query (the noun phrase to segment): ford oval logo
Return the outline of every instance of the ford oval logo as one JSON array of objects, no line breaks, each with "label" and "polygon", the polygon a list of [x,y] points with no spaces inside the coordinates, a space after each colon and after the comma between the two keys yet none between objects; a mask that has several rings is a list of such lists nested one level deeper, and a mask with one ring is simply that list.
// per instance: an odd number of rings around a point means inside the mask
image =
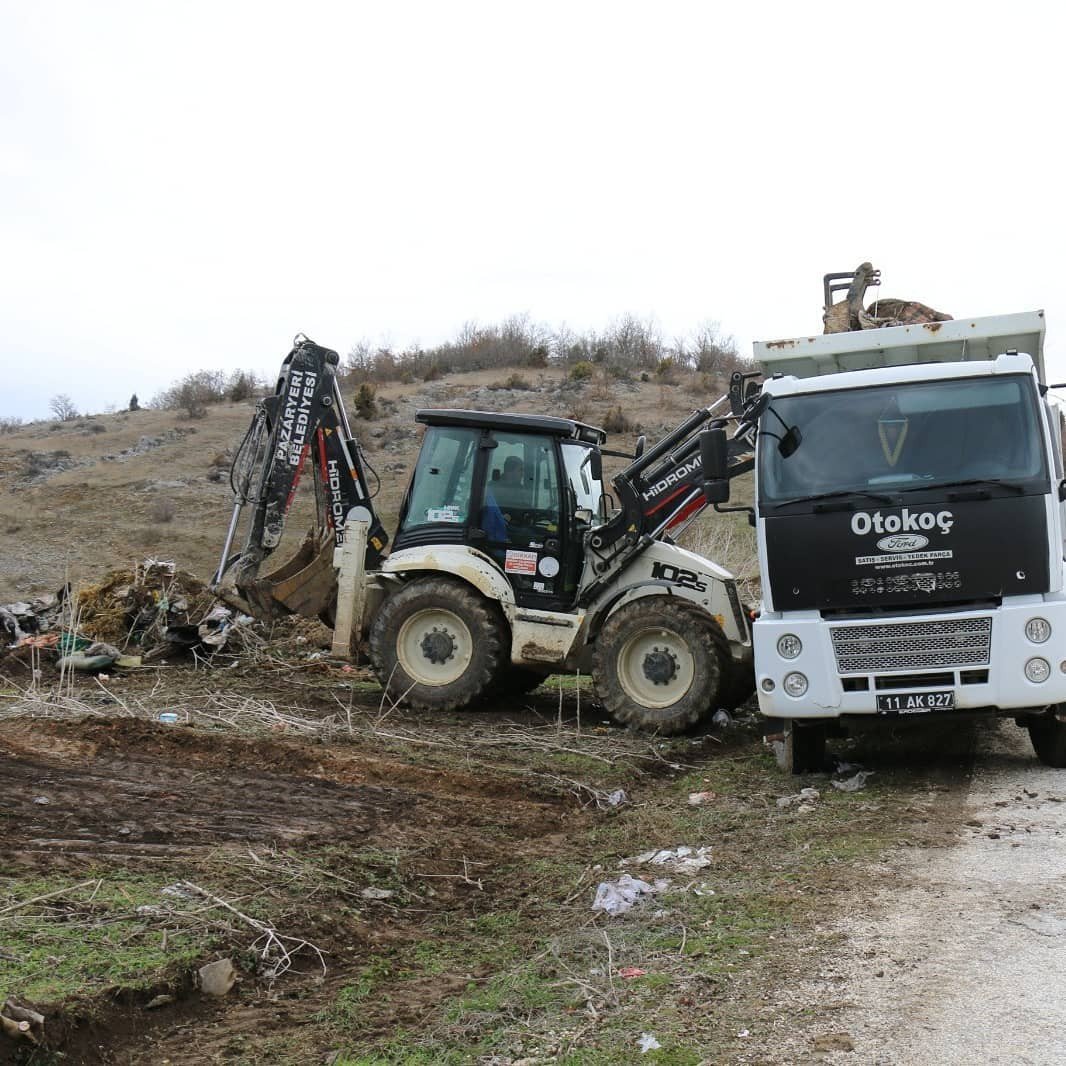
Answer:
[{"label": "ford oval logo", "polygon": [[907,552],[919,550],[927,546],[929,542],[927,537],[919,534],[897,534],[882,538],[877,542],[877,546],[881,551],[890,552]]}]

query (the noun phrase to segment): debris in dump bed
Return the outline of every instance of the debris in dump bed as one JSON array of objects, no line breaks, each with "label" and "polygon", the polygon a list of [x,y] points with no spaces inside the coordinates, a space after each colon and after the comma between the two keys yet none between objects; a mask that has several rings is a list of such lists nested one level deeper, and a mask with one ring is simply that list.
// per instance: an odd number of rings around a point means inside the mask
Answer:
[{"label": "debris in dump bed", "polygon": [[616,882],[602,882],[598,885],[592,908],[610,915],[618,915],[626,913],[645,896],[650,896],[662,891],[669,886],[669,881],[657,880],[653,884],[624,873]]},{"label": "debris in dump bed", "polygon": [[620,865],[644,865],[665,866],[678,873],[685,874],[693,874],[711,864],[710,847],[695,848],[688,846],[679,846],[672,849],[656,849],[621,861]]},{"label": "debris in dump bed", "polygon": [[803,789],[799,793],[788,796],[779,797],[776,802],[778,808],[784,809],[794,806],[798,806],[800,810],[809,809],[812,804],[820,799],[821,795],[818,789],[808,787]]},{"label": "debris in dump bed", "polygon": [[874,771],[868,771],[865,770],[857,772],[853,777],[843,781],[839,781],[835,780],[831,782],[833,787],[838,790],[844,792],[853,792],[858,791],[864,788],[869,777],[873,775]]}]

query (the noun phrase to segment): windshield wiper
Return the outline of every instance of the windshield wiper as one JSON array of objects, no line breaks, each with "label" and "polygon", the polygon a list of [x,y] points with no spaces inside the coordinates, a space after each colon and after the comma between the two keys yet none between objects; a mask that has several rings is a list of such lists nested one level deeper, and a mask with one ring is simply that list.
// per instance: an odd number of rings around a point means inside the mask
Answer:
[{"label": "windshield wiper", "polygon": [[922,490],[943,489],[959,489],[971,487],[982,488],[1002,488],[1023,496],[1025,492],[1025,486],[1015,481],[999,478],[972,478],[954,481],[940,482],[929,485],[914,486],[897,490],[904,493]]},{"label": "windshield wiper", "polygon": [[891,504],[895,502],[893,498],[885,494],[859,489],[837,490],[783,501],[776,506],[788,505],[798,503],[812,503],[831,500],[839,500],[844,501],[850,498],[858,497],[886,504]]}]

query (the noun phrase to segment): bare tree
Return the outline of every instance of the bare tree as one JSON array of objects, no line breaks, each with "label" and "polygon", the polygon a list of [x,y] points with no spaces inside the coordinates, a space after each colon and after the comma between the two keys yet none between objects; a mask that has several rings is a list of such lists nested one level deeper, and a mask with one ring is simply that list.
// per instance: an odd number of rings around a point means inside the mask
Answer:
[{"label": "bare tree", "polygon": [[57,394],[50,399],[49,403],[49,407],[57,419],[61,421],[71,421],[79,417],[79,412],[70,397],[65,394]]}]

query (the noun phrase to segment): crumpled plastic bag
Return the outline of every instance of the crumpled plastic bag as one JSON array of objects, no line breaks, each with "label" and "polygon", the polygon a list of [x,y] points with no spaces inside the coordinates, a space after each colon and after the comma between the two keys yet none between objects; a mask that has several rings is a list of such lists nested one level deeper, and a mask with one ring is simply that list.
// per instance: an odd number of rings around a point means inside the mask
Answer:
[{"label": "crumpled plastic bag", "polygon": [[610,915],[616,915],[625,913],[644,897],[652,895],[666,887],[666,882],[650,883],[624,873],[616,882],[600,882],[591,909],[602,911]]}]

